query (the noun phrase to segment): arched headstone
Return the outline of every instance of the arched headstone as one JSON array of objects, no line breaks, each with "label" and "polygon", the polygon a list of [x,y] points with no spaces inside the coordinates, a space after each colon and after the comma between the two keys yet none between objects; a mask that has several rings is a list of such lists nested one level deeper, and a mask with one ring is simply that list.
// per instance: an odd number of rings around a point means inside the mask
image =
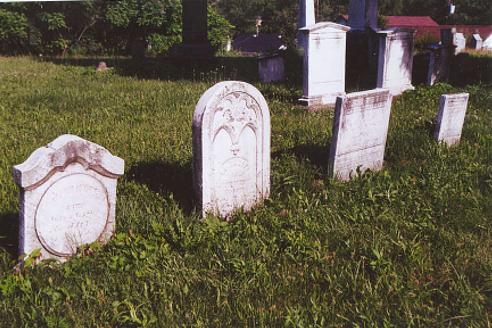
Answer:
[{"label": "arched headstone", "polygon": [[41,259],[50,258],[65,260],[76,252],[79,246],[98,241],[104,243],[113,235],[115,225],[116,189],[118,178],[124,173],[124,161],[120,158],[112,155],[105,148],[73,135],[63,135],[44,147],[38,149],[23,163],[14,167],[14,178],[21,190],[20,205],[19,254],[28,254],[37,249],[41,249]]},{"label": "arched headstone", "polygon": [[243,82],[229,81],[217,84],[204,93],[197,105],[193,118],[193,161],[194,189],[203,217],[208,213],[227,218],[236,210],[240,208],[247,210],[269,196],[270,186],[270,115],[266,101],[259,91],[251,85]]}]

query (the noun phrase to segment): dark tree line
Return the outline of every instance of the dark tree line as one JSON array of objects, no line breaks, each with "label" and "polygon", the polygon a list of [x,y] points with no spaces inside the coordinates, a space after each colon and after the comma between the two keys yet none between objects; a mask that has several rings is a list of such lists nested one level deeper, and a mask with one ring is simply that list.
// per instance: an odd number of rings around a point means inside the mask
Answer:
[{"label": "dark tree line", "polygon": [[[135,42],[149,44],[148,51],[152,54],[166,53],[171,47],[181,41],[181,0],[124,0],[112,1],[94,0],[96,1],[74,2],[17,3],[0,4],[0,52],[4,53],[89,54],[111,53],[116,54],[128,54]],[[220,48],[235,34],[256,32],[256,18],[261,16],[262,22],[261,31],[282,34],[288,43],[293,42],[297,31],[298,0],[209,0],[209,37],[215,48]],[[407,15],[430,16],[441,24],[492,24],[492,7],[489,0],[453,0],[457,10],[454,15],[448,15],[449,0],[379,0],[380,15]],[[349,0],[315,0],[316,14],[318,20],[333,21],[341,14],[347,14]]]}]

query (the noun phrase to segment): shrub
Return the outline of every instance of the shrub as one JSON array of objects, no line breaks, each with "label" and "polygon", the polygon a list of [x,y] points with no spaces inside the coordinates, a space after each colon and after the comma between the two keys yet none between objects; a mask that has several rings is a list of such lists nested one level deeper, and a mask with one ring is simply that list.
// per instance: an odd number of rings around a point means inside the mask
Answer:
[{"label": "shrub", "polygon": [[28,37],[28,21],[25,15],[7,10],[3,9],[0,9],[0,51],[4,53],[14,54],[25,50]]}]

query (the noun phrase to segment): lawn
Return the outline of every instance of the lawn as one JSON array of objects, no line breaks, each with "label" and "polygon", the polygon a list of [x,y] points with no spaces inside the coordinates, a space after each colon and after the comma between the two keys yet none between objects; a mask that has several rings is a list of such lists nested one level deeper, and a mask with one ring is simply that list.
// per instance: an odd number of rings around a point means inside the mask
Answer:
[{"label": "lawn", "polygon": [[[201,222],[192,201],[191,158],[191,117],[200,95],[214,84],[214,75],[187,80],[132,77],[119,67],[106,74],[96,74],[94,67],[58,64],[26,58],[0,58],[0,327],[68,327],[277,326],[322,327],[331,326],[488,327],[492,322],[492,87],[470,86],[460,89],[443,84],[410,92],[394,100],[384,169],[343,184],[327,177],[328,149],[331,137],[332,111],[308,113],[296,106],[296,88],[279,85],[257,85],[269,103],[272,119],[272,198],[250,213],[238,213],[230,224],[212,218]],[[49,262],[15,271],[17,239],[18,193],[10,167],[23,161],[36,149],[69,132],[99,144],[126,161],[125,175],[118,184],[117,233],[106,246],[90,245],[64,265]],[[461,145],[449,149],[432,141],[431,133],[441,93],[470,91],[470,100]]]}]

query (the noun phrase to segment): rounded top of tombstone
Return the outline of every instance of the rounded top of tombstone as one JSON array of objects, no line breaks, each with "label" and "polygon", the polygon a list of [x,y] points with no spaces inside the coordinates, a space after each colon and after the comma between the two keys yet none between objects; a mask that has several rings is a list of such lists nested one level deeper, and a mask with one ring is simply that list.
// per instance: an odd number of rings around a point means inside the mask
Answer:
[{"label": "rounded top of tombstone", "polygon": [[14,180],[21,188],[32,188],[45,182],[51,176],[52,172],[62,170],[72,163],[77,162],[83,165],[86,169],[90,169],[104,176],[112,178],[117,178],[124,173],[124,160],[111,154],[108,150],[101,146],[74,135],[66,134],[57,138],[46,146],[39,148],[33,152],[27,160],[21,164],[14,166]]},{"label": "rounded top of tombstone", "polygon": [[227,81],[216,84],[205,92],[200,99],[195,109],[193,117],[193,127],[201,128],[205,114],[209,111],[214,111],[215,107],[223,98],[232,93],[243,93],[248,95],[255,100],[262,113],[263,120],[266,122],[270,122],[270,115],[267,103],[265,99],[259,90],[249,83],[238,81]]}]

